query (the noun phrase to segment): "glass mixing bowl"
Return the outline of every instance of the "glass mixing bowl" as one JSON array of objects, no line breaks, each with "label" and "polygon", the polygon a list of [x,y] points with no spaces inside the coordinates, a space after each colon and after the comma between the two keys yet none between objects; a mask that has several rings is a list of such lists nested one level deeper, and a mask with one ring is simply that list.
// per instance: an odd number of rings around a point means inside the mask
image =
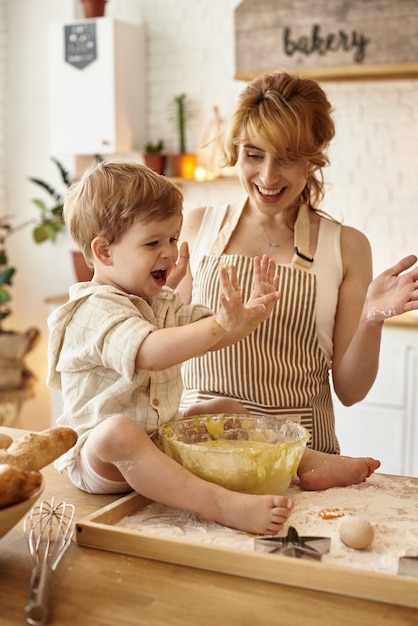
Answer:
[{"label": "glass mixing bowl", "polygon": [[157,441],[165,453],[197,476],[235,491],[258,494],[281,494],[287,489],[296,473],[303,452],[310,435],[304,427],[293,421],[277,417],[230,414],[218,414],[214,415],[199,415],[170,421],[158,428]]}]

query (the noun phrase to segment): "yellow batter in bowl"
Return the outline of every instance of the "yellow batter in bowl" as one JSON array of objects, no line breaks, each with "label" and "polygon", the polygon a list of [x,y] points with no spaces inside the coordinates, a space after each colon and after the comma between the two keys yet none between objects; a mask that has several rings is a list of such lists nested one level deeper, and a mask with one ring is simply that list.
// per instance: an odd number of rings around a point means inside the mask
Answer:
[{"label": "yellow batter in bowl", "polygon": [[310,433],[299,424],[282,418],[241,415],[220,414],[218,415],[202,415],[169,422],[159,428],[158,435],[161,446],[165,453],[199,477],[236,491],[259,494],[279,494],[285,492],[295,474]]}]

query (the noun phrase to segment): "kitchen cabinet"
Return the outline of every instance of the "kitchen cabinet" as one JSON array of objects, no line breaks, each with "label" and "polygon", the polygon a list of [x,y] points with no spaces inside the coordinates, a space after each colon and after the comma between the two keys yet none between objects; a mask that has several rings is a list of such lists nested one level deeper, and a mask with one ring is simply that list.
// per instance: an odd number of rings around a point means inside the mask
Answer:
[{"label": "kitchen cabinet", "polygon": [[144,33],[141,25],[122,22],[109,17],[79,20],[67,24],[51,24],[49,28],[49,94],[50,152],[55,155],[110,154],[130,152],[142,147],[145,133],[145,103],[144,88],[145,80]]},{"label": "kitchen cabinet", "polygon": [[351,407],[345,407],[334,397],[336,427],[342,454],[353,456],[373,456],[382,460],[380,471],[391,474],[417,476],[418,472],[418,318],[408,314],[404,325],[401,320],[385,322],[382,334],[382,338],[379,369],[375,383],[366,398],[361,402]]}]

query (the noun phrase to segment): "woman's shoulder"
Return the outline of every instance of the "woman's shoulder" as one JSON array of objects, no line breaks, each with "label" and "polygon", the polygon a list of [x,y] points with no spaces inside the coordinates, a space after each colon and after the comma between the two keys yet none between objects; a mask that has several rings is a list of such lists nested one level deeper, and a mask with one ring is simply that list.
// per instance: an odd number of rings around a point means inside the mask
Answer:
[{"label": "woman's shoulder", "polygon": [[353,226],[347,225],[328,214],[323,212],[317,213],[320,223],[321,230],[331,233],[340,234],[341,244],[346,243],[349,245],[353,245],[367,247],[370,245],[367,236],[361,231]]},{"label": "woman's shoulder", "polygon": [[181,233],[181,240],[189,242],[189,247],[193,247],[192,246],[195,240],[202,224],[207,207],[205,206],[192,209],[186,211],[184,215],[182,228]]},{"label": "woman's shoulder", "polygon": [[371,274],[372,256],[372,252],[369,240],[365,234],[356,228],[344,224],[341,228],[340,244],[344,275],[346,276],[349,271],[352,275]]},{"label": "woman's shoulder", "polygon": [[194,229],[199,228],[204,220],[209,220],[214,219],[220,215],[224,216],[228,208],[228,204],[223,204],[221,205],[207,205],[191,209],[185,212],[183,222],[183,228]]},{"label": "woman's shoulder", "polygon": [[342,246],[345,242],[345,244],[353,246],[366,248],[370,248],[370,244],[369,240],[365,234],[361,231],[355,227],[343,224],[341,227],[341,238]]},{"label": "woman's shoulder", "polygon": [[211,205],[206,205],[206,206],[195,208],[185,212],[182,229],[181,236],[182,241],[186,241],[189,243],[189,247],[192,248],[203,225],[205,232],[210,233],[218,231],[222,223],[227,210],[228,205],[215,206]]}]

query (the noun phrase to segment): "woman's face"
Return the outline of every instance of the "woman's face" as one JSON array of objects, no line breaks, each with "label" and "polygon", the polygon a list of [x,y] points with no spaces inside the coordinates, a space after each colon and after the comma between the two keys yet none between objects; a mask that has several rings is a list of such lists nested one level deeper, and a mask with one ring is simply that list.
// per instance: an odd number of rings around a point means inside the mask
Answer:
[{"label": "woman's face", "polygon": [[298,204],[300,196],[306,184],[309,163],[305,160],[287,160],[249,143],[244,143],[239,146],[238,165],[240,180],[252,203],[262,212],[275,212],[288,210]]}]

